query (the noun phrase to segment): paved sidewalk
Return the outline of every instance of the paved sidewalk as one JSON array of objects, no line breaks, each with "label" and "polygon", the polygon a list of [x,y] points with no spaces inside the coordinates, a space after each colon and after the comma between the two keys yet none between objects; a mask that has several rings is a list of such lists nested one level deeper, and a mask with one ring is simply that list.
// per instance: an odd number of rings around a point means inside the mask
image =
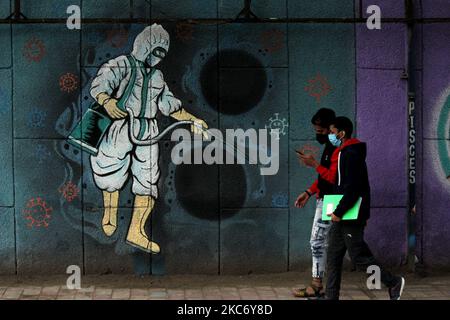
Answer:
[{"label": "paved sidewalk", "polygon": [[[296,300],[291,294],[292,288],[303,286],[309,282],[308,273],[291,273],[255,276],[147,276],[143,277],[133,276],[82,276],[82,290],[70,290],[66,288],[66,276],[38,277],[29,278],[8,276],[0,277],[0,299],[43,300],[65,300],[70,299],[93,300],[159,300],[163,299],[178,300],[238,300],[242,299],[251,300]],[[420,278],[411,274],[406,276],[406,286],[402,299],[429,299],[450,300],[450,274]],[[375,290],[368,290],[365,286],[364,274],[350,273],[344,274],[341,300],[388,300],[387,289]]]}]

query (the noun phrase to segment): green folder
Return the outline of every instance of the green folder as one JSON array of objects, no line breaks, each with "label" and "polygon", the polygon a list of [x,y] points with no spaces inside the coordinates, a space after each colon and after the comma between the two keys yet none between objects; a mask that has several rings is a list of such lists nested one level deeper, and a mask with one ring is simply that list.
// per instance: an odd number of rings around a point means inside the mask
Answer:
[{"label": "green folder", "polygon": [[[327,221],[331,220],[331,215],[335,210],[343,196],[344,195],[325,195],[323,200],[322,219],[323,221]],[[343,215],[342,220],[356,220],[358,217],[360,207],[362,200],[361,196],[351,209],[350,209]]]}]

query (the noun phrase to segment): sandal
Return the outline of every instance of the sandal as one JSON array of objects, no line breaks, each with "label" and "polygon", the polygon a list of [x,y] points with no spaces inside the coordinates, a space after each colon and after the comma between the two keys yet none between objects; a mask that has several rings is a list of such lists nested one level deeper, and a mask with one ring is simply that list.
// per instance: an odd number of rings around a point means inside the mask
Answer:
[{"label": "sandal", "polygon": [[323,287],[324,286],[318,286],[312,283],[312,284],[305,288],[298,289],[294,289],[292,293],[293,293],[294,297],[303,298],[318,297],[316,298],[323,297],[325,294]]}]

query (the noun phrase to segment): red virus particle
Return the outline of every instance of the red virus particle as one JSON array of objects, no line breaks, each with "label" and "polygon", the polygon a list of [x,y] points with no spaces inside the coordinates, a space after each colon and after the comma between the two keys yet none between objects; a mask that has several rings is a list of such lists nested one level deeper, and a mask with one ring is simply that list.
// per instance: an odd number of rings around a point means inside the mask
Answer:
[{"label": "red virus particle", "polygon": [[106,36],[107,42],[109,43],[111,47],[116,48],[120,48],[124,46],[128,41],[129,35],[129,31],[126,29],[122,27],[118,28],[116,28],[108,30],[107,29]]},{"label": "red virus particle", "polygon": [[42,198],[38,197],[29,200],[23,212],[25,218],[28,222],[27,227],[31,228],[36,227],[43,227],[47,228],[49,226],[49,222],[53,208],[48,206],[48,205]]},{"label": "red virus particle", "polygon": [[46,50],[45,45],[43,41],[35,37],[31,37],[25,44],[23,48],[23,54],[26,59],[31,62],[40,62],[44,56],[46,52]]},{"label": "red virus particle", "polygon": [[68,93],[72,92],[76,90],[78,86],[78,77],[71,73],[67,73],[63,75],[62,75],[59,80],[60,89]]},{"label": "red virus particle", "polygon": [[306,155],[313,155],[316,159],[319,154],[320,150],[320,148],[319,147],[308,144],[306,144],[301,148],[301,152]]},{"label": "red virus particle", "polygon": [[332,89],[332,88],[328,81],[326,77],[322,76],[320,73],[316,73],[318,74],[313,78],[308,80],[308,85],[304,88],[306,92],[308,92],[310,96],[314,97],[315,98],[317,103],[319,104],[321,100],[321,98],[329,94],[329,93]]},{"label": "red virus particle", "polygon": [[80,192],[79,188],[74,184],[70,181],[69,182],[59,188],[58,190],[62,195],[68,202],[72,202],[75,198],[77,198]]},{"label": "red virus particle", "polygon": [[280,50],[284,47],[285,43],[285,33],[280,30],[273,29],[271,30],[267,30],[262,32],[260,38],[261,43],[265,50],[270,53],[274,53]]},{"label": "red virus particle", "polygon": [[184,42],[188,42],[192,40],[193,38],[194,29],[192,24],[184,22],[180,22],[176,24],[176,29],[175,34],[176,32],[176,38]]}]

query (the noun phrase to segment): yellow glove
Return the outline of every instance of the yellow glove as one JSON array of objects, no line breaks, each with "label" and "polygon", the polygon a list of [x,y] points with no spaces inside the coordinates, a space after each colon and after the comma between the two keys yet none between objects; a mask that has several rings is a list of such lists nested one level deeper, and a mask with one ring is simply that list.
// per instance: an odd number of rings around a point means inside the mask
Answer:
[{"label": "yellow glove", "polygon": [[186,121],[184,120],[194,121],[197,125],[192,124],[191,127],[191,131],[195,134],[202,134],[205,139],[209,139],[209,136],[207,132],[208,127],[207,123],[203,120],[196,117],[188,112],[184,109],[180,109],[180,110],[173,113],[170,116],[174,118],[179,121]]},{"label": "yellow glove", "polygon": [[127,113],[126,113],[120,109],[117,105],[118,100],[114,98],[112,98],[108,95],[105,93],[100,93],[97,97],[97,102],[104,107],[108,114],[112,119],[121,119],[127,117]]},{"label": "yellow glove", "polygon": [[[195,118],[191,118],[190,120],[195,122],[198,125],[191,125],[191,132],[193,132],[195,134],[204,135],[202,136],[206,139],[209,139],[208,133],[207,132],[208,126],[206,122],[204,120],[197,118],[193,117]],[[201,125],[201,129],[200,127]]]}]

